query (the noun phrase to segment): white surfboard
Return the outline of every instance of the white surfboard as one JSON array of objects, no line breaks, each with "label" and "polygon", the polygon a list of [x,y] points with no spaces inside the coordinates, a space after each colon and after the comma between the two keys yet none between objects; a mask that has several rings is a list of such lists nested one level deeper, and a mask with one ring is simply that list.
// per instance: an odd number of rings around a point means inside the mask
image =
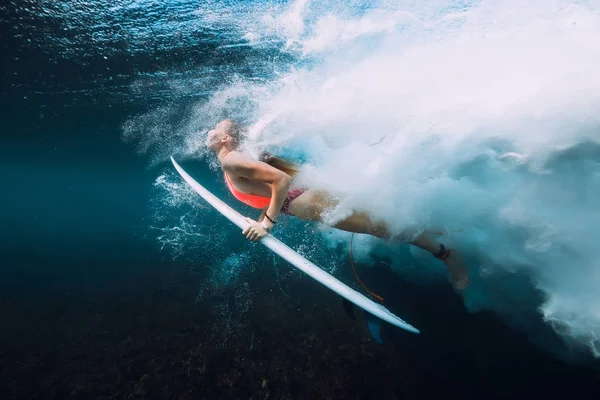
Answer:
[{"label": "white surfboard", "polygon": [[[305,258],[271,235],[268,235],[260,240],[261,243],[300,270],[362,309],[373,315],[398,327],[414,333],[421,333],[417,329],[400,318],[381,305],[374,302],[355,290],[346,285]],[[171,156],[171,161],[178,172],[189,185],[202,197],[218,211],[240,228],[243,229],[249,225],[242,215],[219,199],[202,186],[183,170],[181,166]]]}]

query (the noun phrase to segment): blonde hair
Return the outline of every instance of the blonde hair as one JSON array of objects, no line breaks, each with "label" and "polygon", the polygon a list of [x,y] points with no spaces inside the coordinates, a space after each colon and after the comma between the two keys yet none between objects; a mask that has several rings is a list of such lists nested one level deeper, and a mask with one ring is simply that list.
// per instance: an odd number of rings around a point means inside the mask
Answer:
[{"label": "blonde hair", "polygon": [[[268,152],[264,152],[260,155],[259,160],[268,164],[284,172],[290,176],[293,177],[299,173],[298,165],[290,161],[278,156],[276,156]],[[229,122],[229,125],[226,129],[227,134],[232,138],[232,144],[235,149],[242,141],[243,131],[239,124],[232,120],[225,120]]]}]

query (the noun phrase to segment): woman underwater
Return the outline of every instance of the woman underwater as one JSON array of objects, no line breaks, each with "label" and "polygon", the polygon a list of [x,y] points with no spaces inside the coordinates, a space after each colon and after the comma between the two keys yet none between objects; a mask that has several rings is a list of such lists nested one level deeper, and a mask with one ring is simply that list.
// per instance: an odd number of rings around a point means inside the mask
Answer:
[{"label": "woman underwater", "polygon": [[[280,213],[288,214],[304,220],[324,223],[322,216],[326,210],[336,206],[340,201],[325,191],[310,189],[290,189],[293,178],[298,171],[295,165],[278,158],[270,156],[263,161],[254,160],[237,150],[241,142],[242,136],[239,126],[231,120],[224,120],[217,124],[208,134],[206,146],[215,153],[221,165],[226,183],[233,195],[239,200],[250,206],[263,210],[258,221],[246,218],[250,224],[242,233],[250,240],[257,241],[268,234],[276,223]],[[424,233],[412,235],[394,235],[385,221],[373,219],[368,213],[356,210],[350,216],[331,225],[335,228],[351,232],[368,234],[384,239],[404,240],[411,244],[430,252],[434,257],[445,263],[454,286],[459,290],[464,290],[468,284],[468,274],[456,251],[446,247]]]}]

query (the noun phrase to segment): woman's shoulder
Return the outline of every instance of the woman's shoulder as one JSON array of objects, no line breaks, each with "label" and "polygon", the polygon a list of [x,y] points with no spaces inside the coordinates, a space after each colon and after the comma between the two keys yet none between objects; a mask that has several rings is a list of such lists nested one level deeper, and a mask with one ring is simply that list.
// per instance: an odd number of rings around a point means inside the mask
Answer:
[{"label": "woman's shoulder", "polygon": [[230,172],[234,173],[236,169],[240,168],[242,166],[246,163],[251,160],[249,157],[238,151],[234,150],[225,155],[221,162],[222,169],[226,172]]}]

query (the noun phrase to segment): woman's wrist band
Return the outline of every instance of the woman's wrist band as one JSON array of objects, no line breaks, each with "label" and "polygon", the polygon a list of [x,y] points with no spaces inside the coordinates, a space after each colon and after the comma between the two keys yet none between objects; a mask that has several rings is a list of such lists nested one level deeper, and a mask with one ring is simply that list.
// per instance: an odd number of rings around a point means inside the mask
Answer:
[{"label": "woman's wrist band", "polygon": [[275,224],[277,222],[272,219],[272,217],[271,219],[265,211],[265,218],[267,218],[271,223]]}]

